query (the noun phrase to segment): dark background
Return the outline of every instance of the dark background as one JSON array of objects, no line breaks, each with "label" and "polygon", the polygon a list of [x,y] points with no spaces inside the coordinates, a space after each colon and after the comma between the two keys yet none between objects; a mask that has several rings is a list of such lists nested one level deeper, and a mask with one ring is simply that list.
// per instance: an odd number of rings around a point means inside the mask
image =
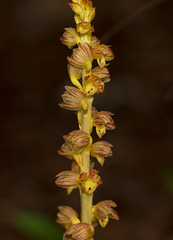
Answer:
[{"label": "dark background", "polygon": [[[103,43],[111,44],[116,58],[109,67],[112,81],[106,85],[104,94],[96,96],[95,105],[99,110],[109,110],[115,113],[114,119],[117,127],[115,131],[111,131],[102,138],[114,144],[114,157],[106,159],[103,169],[97,163],[96,165],[104,182],[95,193],[94,203],[107,199],[113,199],[118,205],[117,210],[120,216],[120,222],[111,221],[105,229],[96,228],[98,239],[135,240],[171,240],[173,236],[173,150],[173,43],[173,1],[168,0],[142,13],[132,22],[128,23],[120,29],[115,29],[110,36],[106,34],[108,30],[143,6],[150,0],[94,0],[94,4],[97,8],[96,18],[93,22],[96,30],[95,35],[105,41]],[[62,136],[77,128],[75,113],[58,108],[65,84],[70,84],[66,68],[67,62],[66,57],[72,53],[59,40],[65,27],[74,26],[73,13],[65,0],[20,0],[16,1],[0,1],[0,27],[1,31],[0,44],[0,64],[1,92],[0,96],[1,108],[1,137],[0,198],[0,239],[11,240],[29,240],[30,238],[15,228],[12,220],[19,211],[37,212],[49,217],[53,222],[56,217],[58,205],[70,205],[79,211],[79,198],[77,190],[67,197],[65,190],[56,187],[54,183],[56,174],[70,168],[70,161],[57,155],[57,151],[63,142]]]}]

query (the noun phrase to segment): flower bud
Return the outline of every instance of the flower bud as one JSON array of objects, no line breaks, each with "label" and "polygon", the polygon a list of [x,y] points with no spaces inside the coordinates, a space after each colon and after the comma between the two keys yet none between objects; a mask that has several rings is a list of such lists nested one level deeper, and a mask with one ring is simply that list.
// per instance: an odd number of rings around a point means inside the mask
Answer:
[{"label": "flower bud", "polygon": [[81,42],[81,38],[80,37],[76,31],[77,30],[71,27],[68,28],[65,28],[66,31],[65,31],[60,39],[63,44],[68,46],[69,50],[70,49],[80,42]]},{"label": "flower bud", "polygon": [[97,61],[100,67],[102,68],[106,65],[106,61],[110,61],[114,59],[114,55],[112,51],[109,46],[102,44],[94,48],[94,59],[97,59]]},{"label": "flower bud", "polygon": [[115,125],[113,120],[111,116],[113,115],[115,115],[110,112],[105,111],[102,111],[95,113],[93,117],[93,126],[97,127],[96,128],[97,136],[98,134],[99,138],[103,138],[101,137],[106,133],[106,129],[111,130],[115,129]]},{"label": "flower bud", "polygon": [[96,219],[98,220],[100,225],[104,228],[107,224],[109,220],[109,218],[116,220],[119,220],[119,217],[117,213],[113,208],[112,210],[112,207],[116,207],[117,205],[113,201],[109,200],[105,200],[100,202],[94,206],[93,207],[92,211],[93,217],[93,219],[94,223]]},{"label": "flower bud", "polygon": [[82,6],[78,3],[69,3],[69,5],[76,14],[79,15],[82,20],[84,19],[84,10]]},{"label": "flower bud", "polygon": [[81,22],[80,16],[76,14],[74,16],[75,23],[77,24]]},{"label": "flower bud", "polygon": [[90,22],[95,18],[96,10],[96,8],[90,8],[92,9],[88,10],[87,16],[87,20]]},{"label": "flower bud", "polygon": [[76,25],[77,32],[80,34],[85,34],[89,32],[90,30],[91,32],[91,24],[89,22],[83,21],[79,23]]},{"label": "flower bud", "polygon": [[94,233],[94,229],[93,226],[86,223],[78,223],[73,225],[64,233],[63,240],[71,240],[69,239],[78,240],[88,240],[92,238]]},{"label": "flower bud", "polygon": [[65,92],[62,96],[64,102],[63,103],[59,103],[59,106],[65,109],[77,111],[83,108],[84,111],[86,111],[88,107],[87,104],[84,93],[80,90],[74,87],[69,86],[65,86],[66,91]]},{"label": "flower bud", "polygon": [[90,46],[91,44],[92,48],[94,48],[100,44],[100,41],[97,37],[93,36],[91,38]]},{"label": "flower bud", "polygon": [[94,68],[93,68],[91,72],[92,74],[93,75],[98,77],[102,79],[103,82],[105,80],[103,79],[108,79],[110,75],[109,72],[109,70],[108,69],[104,67],[105,68],[96,67]]},{"label": "flower bud", "polygon": [[105,159],[103,158],[107,157],[112,156],[112,152],[111,147],[114,147],[111,144],[105,141],[98,141],[94,143],[91,148],[91,156],[96,157],[98,161],[101,165],[102,166],[103,166]]},{"label": "flower bud", "polygon": [[90,169],[90,172],[88,173],[84,172],[80,174],[80,178],[83,192],[85,192],[87,194],[93,193],[100,184],[102,184],[102,181],[99,175],[98,176],[98,171],[94,169]]},{"label": "flower bud", "polygon": [[58,177],[56,181],[55,182],[56,185],[63,188],[67,188],[67,192],[69,195],[72,191],[74,189],[79,187],[79,174],[71,171],[64,171],[55,176]]},{"label": "flower bud", "polygon": [[67,57],[68,61],[74,66],[78,68],[86,68],[87,71],[90,71],[92,67],[93,56],[93,52],[92,48],[88,43],[84,43],[84,44],[79,43],[79,44],[78,48],[74,49],[73,48],[73,53],[72,57]]},{"label": "flower bud", "polygon": [[71,132],[68,135],[64,136],[64,140],[68,143],[72,144],[72,146],[74,150],[74,151],[79,152],[83,151],[84,148],[88,147],[91,143],[92,140],[89,134],[84,131],[80,130],[75,130]]},{"label": "flower bud", "polygon": [[58,212],[56,222],[60,225],[66,228],[67,229],[74,224],[80,223],[80,220],[78,219],[78,215],[76,211],[70,207],[68,206],[60,206],[57,208],[61,211]]},{"label": "flower bud", "polygon": [[81,5],[85,7],[87,9],[91,9],[92,7],[92,1],[90,0],[80,0]]}]

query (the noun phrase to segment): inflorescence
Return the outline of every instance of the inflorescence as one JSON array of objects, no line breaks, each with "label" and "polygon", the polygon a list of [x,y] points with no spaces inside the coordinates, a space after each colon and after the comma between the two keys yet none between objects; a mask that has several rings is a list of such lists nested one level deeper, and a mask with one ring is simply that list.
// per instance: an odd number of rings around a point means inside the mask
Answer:
[{"label": "inflorescence", "polygon": [[[71,81],[74,86],[65,86],[65,92],[62,96],[63,102],[58,105],[65,109],[76,111],[79,129],[71,132],[64,136],[64,143],[58,151],[59,155],[64,156],[72,161],[70,170],[61,172],[57,176],[56,185],[66,189],[69,195],[73,189],[78,188],[80,193],[81,205],[81,210],[80,219],[77,212],[69,206],[60,206],[56,222],[67,229],[62,240],[72,239],[77,240],[89,240],[93,239],[94,231],[94,227],[100,224],[102,228],[106,226],[110,218],[117,220],[120,218],[117,213],[113,208],[117,207],[116,203],[110,200],[105,200],[93,205],[93,193],[102,182],[102,178],[98,175],[99,171],[93,168],[95,164],[91,161],[91,157],[95,157],[102,167],[106,157],[112,156],[112,145],[106,141],[101,140],[94,143],[91,134],[94,127],[100,140],[105,135],[106,131],[115,129],[115,125],[112,117],[114,114],[107,111],[99,111],[92,105],[95,93],[103,93],[105,85],[110,81],[110,75],[107,66],[110,64],[108,62],[114,59],[114,55],[109,45],[101,44],[97,37],[92,35],[95,30],[91,23],[95,16],[96,9],[92,4],[92,0],[73,0],[69,5],[75,14],[74,19],[76,24],[76,28],[71,27],[67,28],[60,39],[62,43],[70,49],[74,48],[71,56],[67,57],[68,63],[68,73]],[[93,63],[96,59],[98,66],[92,68]]]}]

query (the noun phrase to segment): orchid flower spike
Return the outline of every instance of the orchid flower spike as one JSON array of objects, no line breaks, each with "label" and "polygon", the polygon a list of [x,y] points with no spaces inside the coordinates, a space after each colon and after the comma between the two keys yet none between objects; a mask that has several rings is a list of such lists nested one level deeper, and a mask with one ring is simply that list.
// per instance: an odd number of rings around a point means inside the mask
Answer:
[{"label": "orchid flower spike", "polygon": [[62,95],[62,102],[58,104],[62,108],[69,110],[74,111],[77,117],[78,126],[77,130],[71,130],[68,134],[63,136],[64,142],[58,152],[60,156],[71,160],[71,170],[63,171],[55,176],[57,177],[55,184],[59,187],[67,189],[67,194],[69,194],[75,189],[79,190],[81,206],[81,212],[79,215],[71,206],[62,206],[58,207],[58,211],[56,222],[65,228],[66,230],[63,236],[63,240],[94,240],[94,227],[100,224],[101,227],[105,227],[110,219],[119,220],[118,213],[113,209],[117,206],[113,201],[109,200],[101,201],[93,206],[93,196],[98,187],[103,183],[98,170],[94,168],[93,156],[103,167],[106,157],[112,156],[112,149],[113,145],[104,140],[93,142],[92,132],[95,127],[97,135],[100,139],[105,135],[107,130],[115,130],[115,124],[113,118],[114,114],[108,111],[99,111],[92,105],[96,94],[102,94],[105,90],[106,84],[110,82],[110,74],[108,68],[109,62],[114,59],[114,55],[110,45],[102,44],[98,38],[94,34],[95,30],[92,22],[95,17],[96,9],[93,5],[92,0],[73,0],[68,4],[74,13],[75,27],[66,27],[65,31],[60,39],[63,45],[73,50],[67,58],[67,69],[70,82],[69,86],[65,86],[65,91]]}]

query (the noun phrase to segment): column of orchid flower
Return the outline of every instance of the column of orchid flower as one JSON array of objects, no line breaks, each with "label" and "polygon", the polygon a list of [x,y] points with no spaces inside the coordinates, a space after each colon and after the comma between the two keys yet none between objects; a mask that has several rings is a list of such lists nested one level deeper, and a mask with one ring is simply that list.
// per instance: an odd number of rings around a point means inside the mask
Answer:
[{"label": "column of orchid flower", "polygon": [[[79,130],[75,130],[64,136],[63,137],[65,142],[61,147],[58,153],[72,161],[71,170],[62,172],[57,175],[56,185],[63,188],[67,188],[67,193],[70,194],[74,188],[78,188],[80,192],[81,206],[81,216],[79,219],[77,212],[68,206],[60,206],[57,216],[57,223],[65,227],[66,231],[63,239],[73,239],[78,240],[93,239],[94,231],[94,227],[99,224],[103,227],[105,227],[110,218],[117,220],[119,219],[117,212],[112,208],[117,206],[112,200],[105,200],[93,205],[93,194],[96,189],[102,182],[97,170],[93,168],[94,164],[91,162],[90,157],[95,157],[102,167],[106,158],[112,155],[111,144],[105,141],[98,141],[94,143],[91,136],[92,130],[95,126],[98,137],[101,138],[106,132],[106,130],[113,130],[115,127],[111,112],[103,111],[98,112],[96,108],[92,107],[93,97],[96,93],[103,93],[105,84],[110,81],[110,77],[106,62],[113,60],[114,56],[112,51],[109,46],[100,43],[99,39],[92,35],[94,28],[91,23],[95,16],[95,9],[92,5],[92,0],[73,0],[69,5],[75,14],[74,18],[76,23],[76,29],[71,27],[67,28],[61,38],[62,43],[66,45],[71,49],[76,45],[78,46],[73,49],[72,57],[67,57],[68,61],[68,71],[70,79],[74,86],[65,86],[65,92],[62,96],[63,102],[58,105],[63,108],[77,112],[77,117],[79,125]],[[91,67],[94,60],[97,60],[98,66],[94,68]]]}]

